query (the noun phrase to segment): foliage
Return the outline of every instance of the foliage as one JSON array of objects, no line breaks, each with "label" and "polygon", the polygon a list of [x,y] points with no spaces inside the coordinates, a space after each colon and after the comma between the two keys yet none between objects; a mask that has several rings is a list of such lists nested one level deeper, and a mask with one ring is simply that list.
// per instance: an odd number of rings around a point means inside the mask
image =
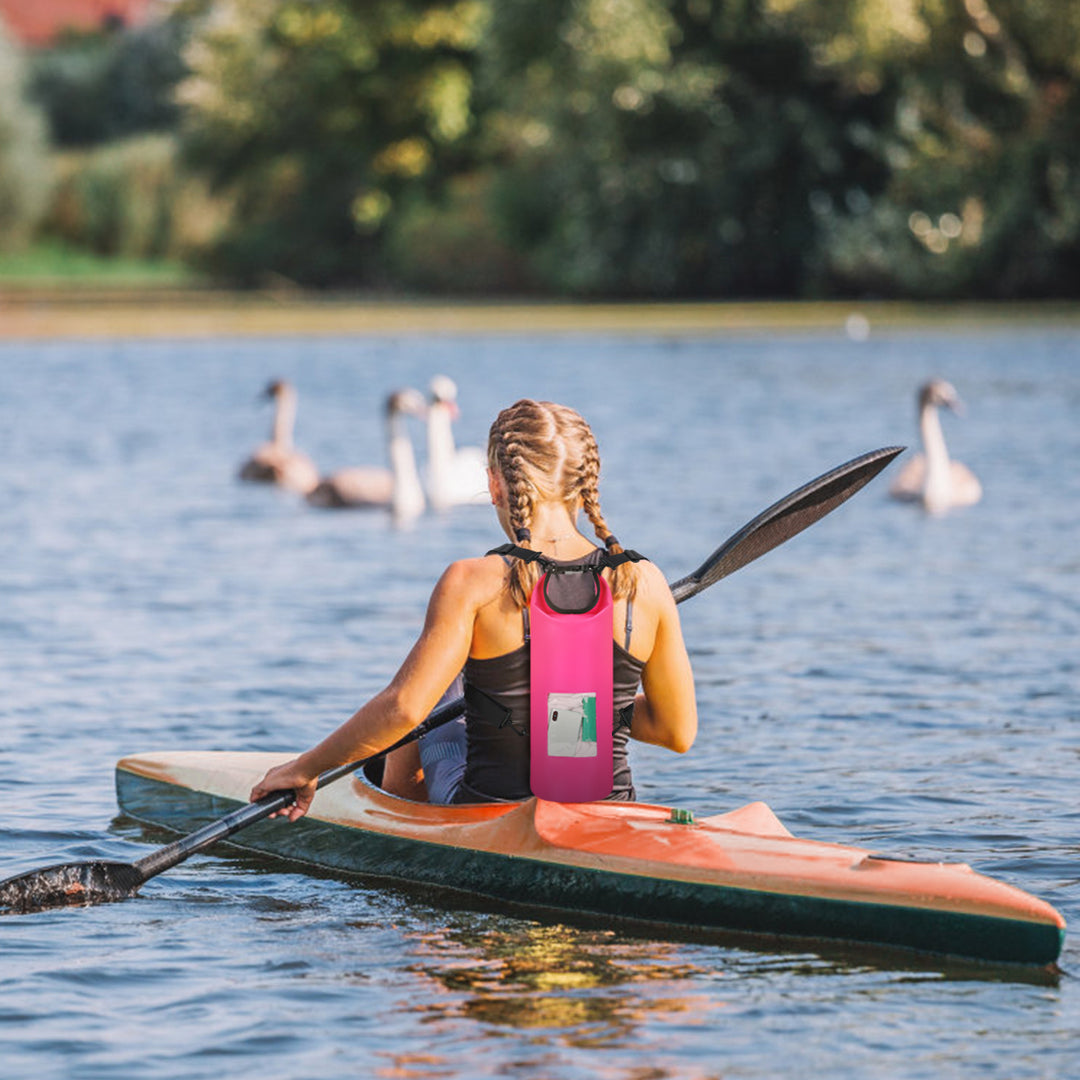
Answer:
[{"label": "foliage", "polygon": [[234,220],[214,255],[217,267],[241,282],[255,283],[268,273],[315,285],[381,281],[381,242],[415,200],[434,196],[467,156],[473,127],[473,66],[476,47],[484,30],[487,8],[481,0],[323,0],[222,0],[211,10],[185,55],[191,74],[179,89],[187,110],[184,129],[189,155],[235,196]]},{"label": "foliage", "polygon": [[534,47],[526,31],[539,12],[534,0],[508,0],[498,6],[492,43],[493,79],[516,84],[501,115],[493,118],[505,161],[499,208],[519,242],[533,251],[538,273],[553,287],[574,293],[668,296],[795,295],[813,290],[818,274],[815,204],[841,202],[853,191],[877,190],[885,181],[883,169],[860,135],[881,123],[878,100],[851,90],[816,63],[810,43],[754,0],[728,4],[666,3],[661,0],[563,0],[554,37]]},{"label": "foliage", "polygon": [[33,54],[31,93],[48,115],[53,142],[60,147],[87,146],[125,138],[137,133],[173,129],[179,117],[172,90],[185,71],[180,53],[192,22],[176,13],[173,18],[157,19],[139,27],[67,34],[53,46]]},{"label": "foliage", "polygon": [[180,163],[176,136],[163,134],[139,136],[86,150],[69,151],[57,157],[57,185],[44,226],[44,235],[101,256],[116,256],[128,259],[195,258],[211,247],[228,218],[230,208],[227,202],[211,196],[203,182],[186,174]]},{"label": "foliage", "polygon": [[[863,18],[864,38],[856,40],[849,56],[830,58],[830,64],[846,82],[863,81],[890,102],[891,123],[874,135],[888,169],[888,184],[857,212],[835,217],[826,252],[834,289],[923,297],[1020,297],[1077,295],[1080,273],[1080,8],[1047,0],[944,0],[900,5],[909,14],[904,33],[869,48],[870,20]],[[802,1],[799,14],[810,15],[810,5]]]},{"label": "foliage", "polygon": [[[60,142],[96,149],[61,159],[63,177],[49,228],[98,251],[186,251],[231,281],[254,285],[268,275],[317,286],[360,284],[440,291],[534,290],[582,296],[709,297],[865,295],[919,297],[1075,296],[1080,289],[1080,5],[1047,0],[174,0],[169,19],[134,32],[70,40],[37,61],[34,84]],[[19,174],[23,199],[38,197],[33,111],[0,105],[0,193]],[[131,132],[178,130],[184,159],[169,140],[130,140]],[[0,62],[0,96],[14,101],[9,64]],[[11,197],[0,194],[0,222],[13,220]],[[192,179],[193,168],[215,187],[213,198]]]},{"label": "foliage", "polygon": [[[658,295],[811,295],[867,292],[919,296],[1075,294],[1077,287],[1078,154],[1080,8],[1044,0],[636,0],[503,0],[497,7],[487,69],[504,102],[492,121],[502,156],[499,210],[548,285],[570,292]],[[552,20],[540,35],[529,35],[545,14]]]},{"label": "foliage", "polygon": [[18,248],[31,236],[48,198],[49,175],[43,120],[38,111],[26,102],[24,95],[24,71],[21,57],[8,39],[0,20],[0,251]]},{"label": "foliage", "polygon": [[491,212],[491,173],[475,172],[449,179],[443,197],[436,202],[421,193],[405,202],[387,232],[381,247],[386,273],[396,285],[423,292],[482,295],[517,294],[534,290],[537,284],[530,276],[522,254],[506,242]]}]

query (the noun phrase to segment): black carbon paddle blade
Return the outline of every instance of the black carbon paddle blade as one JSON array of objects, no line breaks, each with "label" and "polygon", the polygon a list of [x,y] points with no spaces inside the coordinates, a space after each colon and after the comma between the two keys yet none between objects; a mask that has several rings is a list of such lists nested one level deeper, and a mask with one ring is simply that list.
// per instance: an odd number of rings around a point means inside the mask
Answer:
[{"label": "black carbon paddle blade", "polygon": [[77,863],[60,864],[28,872],[0,882],[0,913],[21,914],[62,906],[80,906],[117,901],[131,897],[144,882],[144,877],[132,863],[93,861]]},{"label": "black carbon paddle blade", "polygon": [[763,555],[805,529],[843,503],[882,471],[905,447],[893,447],[876,450],[860,456],[816,478],[769,507],[736,533],[710,556],[696,571],[672,585],[671,589],[677,603],[692,596]]}]

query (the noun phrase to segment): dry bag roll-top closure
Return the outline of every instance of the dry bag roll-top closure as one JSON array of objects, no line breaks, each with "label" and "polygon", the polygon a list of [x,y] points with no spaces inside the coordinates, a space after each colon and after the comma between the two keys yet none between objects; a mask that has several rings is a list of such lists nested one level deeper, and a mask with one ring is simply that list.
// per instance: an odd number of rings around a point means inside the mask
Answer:
[{"label": "dry bag roll-top closure", "polygon": [[507,543],[487,554],[509,555],[539,564],[544,572],[530,596],[530,789],[535,796],[551,801],[582,802],[605,799],[613,789],[613,598],[601,571],[644,558],[632,550],[613,555],[605,553],[591,565],[561,565],[532,550]]}]

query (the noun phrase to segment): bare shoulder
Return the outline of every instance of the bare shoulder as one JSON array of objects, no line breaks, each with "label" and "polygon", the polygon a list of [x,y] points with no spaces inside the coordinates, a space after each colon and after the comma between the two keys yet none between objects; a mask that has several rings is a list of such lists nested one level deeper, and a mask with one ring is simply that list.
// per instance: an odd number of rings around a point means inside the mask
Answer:
[{"label": "bare shoulder", "polygon": [[650,561],[643,561],[636,564],[638,576],[637,581],[637,593],[639,600],[659,611],[675,606],[668,582],[660,568]]},{"label": "bare shoulder", "polygon": [[505,572],[503,561],[495,555],[458,560],[450,564],[443,573],[436,587],[436,593],[448,600],[458,603],[466,603],[473,607],[480,607],[497,598],[503,587]]}]

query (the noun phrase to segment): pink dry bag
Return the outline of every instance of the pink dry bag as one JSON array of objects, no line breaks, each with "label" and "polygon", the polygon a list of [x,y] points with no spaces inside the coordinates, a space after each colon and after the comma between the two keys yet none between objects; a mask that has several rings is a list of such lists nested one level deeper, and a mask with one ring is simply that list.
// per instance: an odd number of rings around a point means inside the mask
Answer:
[{"label": "pink dry bag", "polygon": [[535,796],[552,801],[581,802],[605,799],[613,788],[613,667],[612,596],[606,581],[596,572],[585,574],[595,585],[593,605],[582,611],[561,610],[548,591],[554,574],[549,570],[534,589],[530,601],[530,787]]},{"label": "pink dry bag", "polygon": [[[552,801],[579,802],[603,800],[613,789],[613,598],[601,570],[644,558],[630,549],[614,556],[605,552],[592,564],[561,565],[532,550],[506,544],[489,552],[538,562],[545,572],[530,596],[530,789],[537,797]],[[579,589],[559,589],[560,579],[575,579]]]}]

